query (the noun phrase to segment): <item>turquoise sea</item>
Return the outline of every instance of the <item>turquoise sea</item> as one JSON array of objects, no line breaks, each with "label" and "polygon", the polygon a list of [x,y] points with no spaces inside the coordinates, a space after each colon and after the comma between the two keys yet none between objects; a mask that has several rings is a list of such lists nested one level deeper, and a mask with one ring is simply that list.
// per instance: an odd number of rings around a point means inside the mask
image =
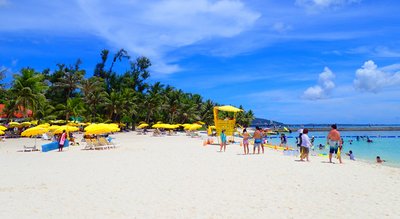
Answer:
[{"label": "turquoise sea", "polygon": [[[357,160],[373,163],[376,161],[376,156],[380,156],[382,159],[388,161],[383,164],[389,166],[400,167],[400,131],[340,131],[344,141],[343,148],[343,152],[347,152],[351,149]],[[329,148],[325,146],[325,149],[319,150],[318,145],[320,144],[325,145],[328,132],[310,132],[309,137],[315,136],[314,146],[317,153],[329,153]],[[290,134],[285,133],[288,138],[288,144],[291,146],[295,146],[296,138],[298,135],[297,131]],[[279,136],[269,136],[269,141],[274,144],[279,144],[280,142]],[[368,143],[365,138],[361,138],[361,136],[367,136],[374,142]],[[359,141],[357,141],[357,136],[360,136]],[[353,142],[350,144],[350,139]]]}]

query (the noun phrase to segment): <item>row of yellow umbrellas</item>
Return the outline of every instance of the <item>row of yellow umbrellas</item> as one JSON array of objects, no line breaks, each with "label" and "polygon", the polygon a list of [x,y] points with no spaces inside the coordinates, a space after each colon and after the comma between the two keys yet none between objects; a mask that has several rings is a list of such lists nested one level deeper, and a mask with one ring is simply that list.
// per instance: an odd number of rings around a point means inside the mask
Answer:
[{"label": "row of yellow umbrellas", "polygon": [[[79,130],[79,128],[72,126],[67,125],[61,126],[55,125],[51,126],[43,125],[38,125],[40,126],[33,127],[26,130],[21,133],[21,136],[27,136],[27,137],[39,135],[49,132],[54,132],[52,133],[58,134],[62,133],[65,129],[66,132],[74,132]],[[85,129],[85,134],[103,134],[107,133],[120,131],[117,124],[106,124],[103,123],[99,124],[94,124],[88,125]]]},{"label": "row of yellow umbrellas", "polygon": [[[172,129],[176,129],[182,126],[183,126],[185,130],[196,130],[202,127],[202,125],[197,123],[191,124],[168,124],[160,123],[160,122],[153,125],[152,124],[152,128],[157,128]],[[143,123],[139,125],[138,128],[144,128],[149,127],[149,124],[145,123]]]}]

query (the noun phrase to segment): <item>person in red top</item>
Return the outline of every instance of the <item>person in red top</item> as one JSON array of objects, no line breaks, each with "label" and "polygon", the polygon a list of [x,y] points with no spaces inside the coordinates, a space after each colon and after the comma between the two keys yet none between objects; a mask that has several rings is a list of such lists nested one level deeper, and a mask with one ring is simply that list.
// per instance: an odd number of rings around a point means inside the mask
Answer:
[{"label": "person in red top", "polygon": [[[331,126],[331,130],[329,133],[327,137],[327,144],[331,145],[330,146],[329,155],[329,162],[332,163],[332,155],[333,153],[337,154],[338,153],[338,149],[342,147],[342,143],[339,131],[337,130],[337,126],[338,125],[334,124]],[[339,156],[337,157],[340,163],[342,163],[341,156]]]},{"label": "person in red top", "polygon": [[59,140],[59,152],[62,152],[66,139],[67,135],[64,129],[63,132]]}]

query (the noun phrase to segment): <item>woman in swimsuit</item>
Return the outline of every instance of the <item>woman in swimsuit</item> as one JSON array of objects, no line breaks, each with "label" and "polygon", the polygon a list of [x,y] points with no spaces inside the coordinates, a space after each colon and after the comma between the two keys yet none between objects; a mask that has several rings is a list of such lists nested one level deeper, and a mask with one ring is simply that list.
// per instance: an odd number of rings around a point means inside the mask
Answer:
[{"label": "woman in swimsuit", "polygon": [[249,141],[248,143],[249,138],[249,134],[248,134],[246,129],[244,129],[243,132],[243,142],[244,154],[249,154]]}]

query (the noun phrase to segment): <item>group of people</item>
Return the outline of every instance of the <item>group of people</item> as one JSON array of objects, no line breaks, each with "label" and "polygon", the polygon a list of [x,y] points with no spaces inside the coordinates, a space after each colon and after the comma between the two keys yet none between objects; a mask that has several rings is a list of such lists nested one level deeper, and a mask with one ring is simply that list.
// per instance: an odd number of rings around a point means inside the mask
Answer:
[{"label": "group of people", "polygon": [[[328,133],[326,145],[330,146],[329,147],[329,163],[333,163],[332,160],[334,154],[336,158],[342,164],[342,157],[341,157],[343,146],[343,138],[341,138],[340,133],[337,129],[337,125],[333,124],[329,133]],[[260,152],[264,153],[264,146],[263,148],[264,138],[267,136],[264,130],[257,126],[254,131],[253,135],[250,135],[245,128],[242,133],[243,140],[242,144],[243,146],[244,154],[250,154],[249,143],[249,139],[252,138],[254,139],[253,154],[257,153],[260,154]],[[297,146],[300,147],[300,161],[309,161],[309,157],[310,149],[312,149],[314,141],[314,135],[310,139],[308,135],[309,131],[306,127],[300,131],[299,136],[297,142]],[[226,148],[227,138],[224,130],[223,129],[220,136],[221,138],[220,150],[222,153],[222,149],[225,153]],[[282,133],[280,137],[280,146],[287,146],[287,137]],[[355,157],[351,149],[346,155],[349,156],[350,160],[355,160]],[[376,160],[377,163],[382,163],[386,161],[383,160],[377,155]],[[322,149],[325,147],[320,144],[318,148]]]},{"label": "group of people", "polygon": [[[244,150],[244,154],[248,154],[250,153],[249,146],[249,140],[250,138],[254,138],[253,154],[257,153],[260,154],[260,152],[264,153],[263,140],[264,137],[266,137],[266,133],[259,127],[257,126],[255,131],[254,131],[253,135],[251,135],[247,132],[246,128],[242,131],[243,142],[242,142]],[[220,135],[221,141],[220,148],[220,152],[224,151],[225,153],[227,140],[225,130],[222,130]]]}]

